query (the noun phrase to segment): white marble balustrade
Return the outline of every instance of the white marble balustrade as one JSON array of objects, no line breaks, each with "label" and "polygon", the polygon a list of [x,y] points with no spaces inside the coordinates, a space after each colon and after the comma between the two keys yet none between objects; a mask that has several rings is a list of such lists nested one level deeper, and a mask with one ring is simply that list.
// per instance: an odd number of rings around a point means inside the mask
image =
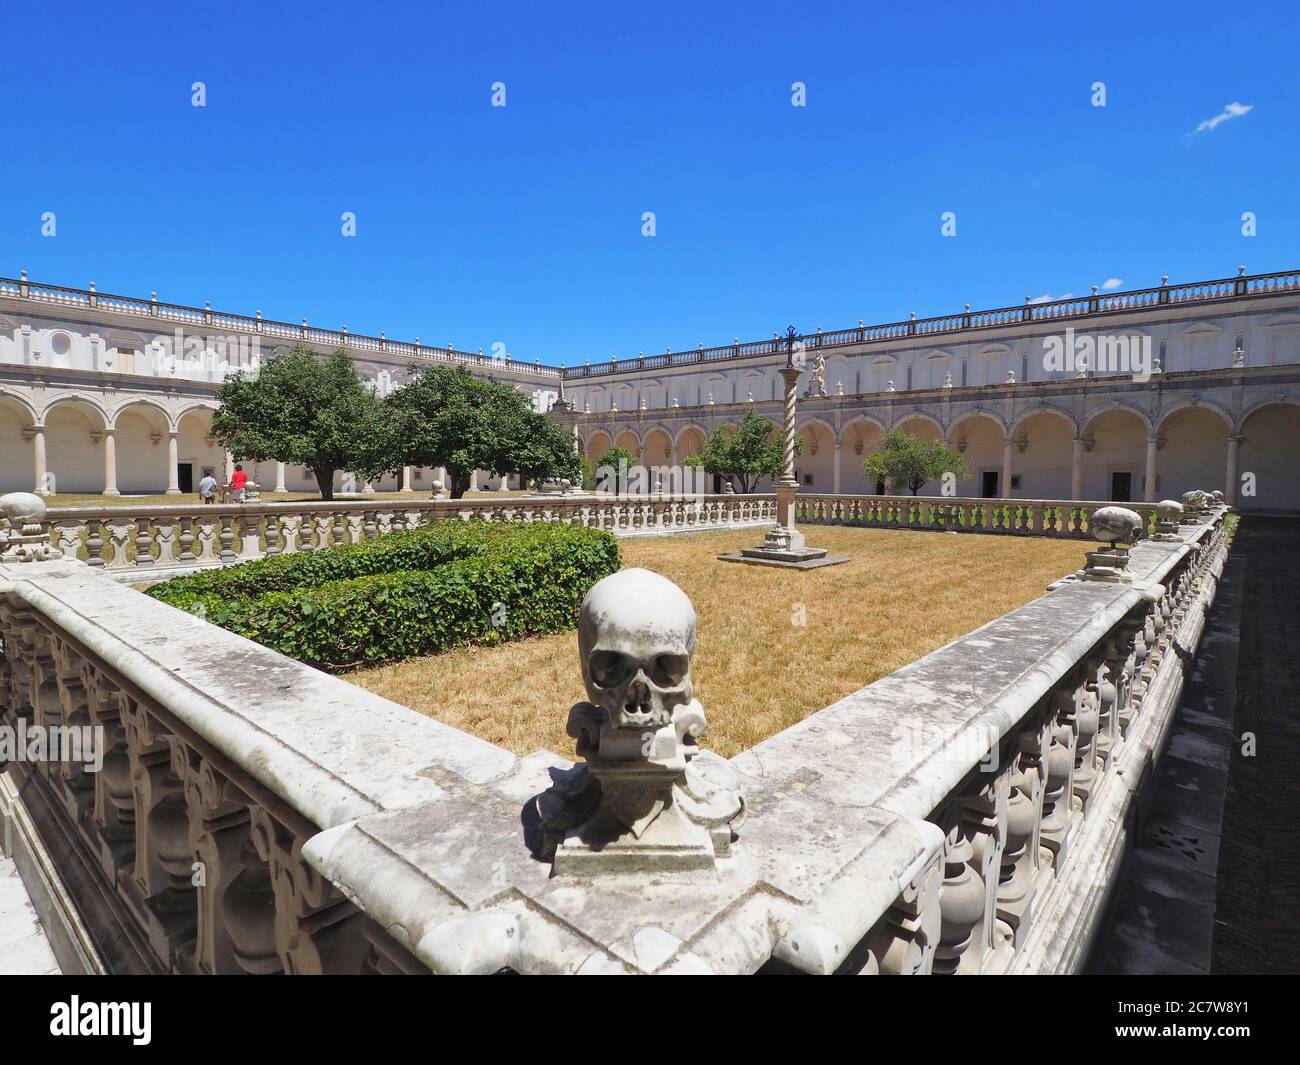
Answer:
[{"label": "white marble balustrade", "polygon": [[608,530],[620,536],[648,535],[765,525],[775,522],[774,495],[718,495],[693,497],[636,497],[475,500],[398,500],[386,505],[372,500],[234,505],[159,505],[136,508],[52,508],[48,513],[53,542],[66,555],[132,580],[148,580],[283,553],[320,550],[442,520],[478,520],[514,522],[563,522]]}]

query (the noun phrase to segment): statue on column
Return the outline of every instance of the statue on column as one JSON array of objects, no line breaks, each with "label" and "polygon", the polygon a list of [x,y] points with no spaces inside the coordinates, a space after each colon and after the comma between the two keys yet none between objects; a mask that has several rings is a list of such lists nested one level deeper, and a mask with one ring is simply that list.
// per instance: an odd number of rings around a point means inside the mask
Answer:
[{"label": "statue on column", "polygon": [[810,398],[824,398],[828,395],[825,386],[825,355],[819,350],[814,361],[809,391],[806,395]]}]

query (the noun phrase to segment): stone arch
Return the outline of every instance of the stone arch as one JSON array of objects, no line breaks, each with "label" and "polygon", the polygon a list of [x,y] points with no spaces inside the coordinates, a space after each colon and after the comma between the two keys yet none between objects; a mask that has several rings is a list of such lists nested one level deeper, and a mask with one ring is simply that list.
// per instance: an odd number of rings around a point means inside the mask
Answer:
[{"label": "stone arch", "polygon": [[1188,410],[1203,410],[1211,412],[1219,417],[1226,433],[1234,431],[1233,420],[1229,413],[1213,401],[1200,399],[1181,403],[1162,412],[1156,431],[1157,435],[1163,435],[1171,421],[1179,415]]},{"label": "stone arch", "polygon": [[52,410],[57,407],[71,404],[82,405],[94,411],[100,420],[99,428],[104,429],[110,425],[110,417],[107,411],[97,399],[77,393],[70,392],[56,396],[47,402],[41,414],[41,421],[46,422]]},{"label": "stone arch", "polygon": [[1152,426],[1145,412],[1129,404],[1115,403],[1090,413],[1084,420],[1081,435],[1083,449],[1080,497],[1088,500],[1141,501],[1146,493],[1145,481],[1147,442],[1152,437]]},{"label": "stone arch", "polygon": [[35,445],[31,429],[42,424],[36,409],[24,396],[0,387],[0,457],[0,492],[18,491],[31,492],[35,486]]},{"label": "stone arch", "polygon": [[583,441],[583,450],[585,457],[592,461],[598,458],[613,447],[612,437],[609,432],[602,428],[597,428],[589,432]]},{"label": "stone arch", "polygon": [[841,445],[841,464],[840,487],[841,492],[853,494],[873,494],[877,487],[874,479],[868,479],[863,471],[863,464],[868,454],[882,441],[889,429],[878,416],[863,413],[854,416],[841,426],[839,437]]},{"label": "stone arch", "polygon": [[[185,492],[187,480],[190,490],[195,491],[205,469],[211,468],[217,480],[224,480],[225,452],[211,436],[211,416],[218,408],[211,404],[200,402],[189,404],[177,413],[173,428],[177,435],[178,484]],[[264,492],[272,491],[276,483],[277,464],[272,460],[260,463],[244,463],[245,469]],[[306,481],[306,473],[301,476]]]},{"label": "stone arch", "polygon": [[198,412],[216,413],[220,408],[218,404],[205,401],[197,401],[186,404],[177,411],[172,421],[173,429],[179,429],[182,421],[186,416]]},{"label": "stone arch", "polygon": [[46,469],[51,478],[49,489],[57,493],[101,493],[108,487],[105,455],[110,445],[105,442],[105,430],[108,425],[108,418],[102,406],[92,398],[74,393],[66,393],[47,404],[42,415],[45,431]]},{"label": "stone arch", "polygon": [[1020,476],[1022,498],[1063,499],[1071,497],[1073,485],[1074,442],[1079,433],[1077,423],[1067,411],[1051,405],[1044,405],[1025,413],[1014,422],[1009,436],[1014,441],[1013,474]]},{"label": "stone arch", "polygon": [[172,425],[172,415],[162,403],[146,397],[137,397],[122,401],[111,413],[108,418],[108,424],[110,428],[116,428],[118,420],[124,412],[135,410],[139,408],[146,408],[156,413],[160,416],[165,427],[169,429]]},{"label": "stone arch", "polygon": [[1232,432],[1232,423],[1228,415],[1216,405],[1202,401],[1198,403],[1185,403],[1163,414],[1157,433],[1157,498],[1178,498],[1190,489],[1226,490],[1228,439]]},{"label": "stone arch", "polygon": [[810,425],[817,425],[824,429],[829,435],[832,441],[838,440],[838,435],[832,424],[825,419],[819,416],[808,416],[800,421],[796,428],[796,434],[802,434]]},{"label": "stone arch", "polygon": [[42,416],[30,399],[16,391],[0,386],[0,400],[8,400],[23,410],[34,426],[42,423]]},{"label": "stone arch", "polygon": [[[1006,496],[1013,493],[1001,484],[1007,427],[1005,421],[993,411],[982,408],[966,410],[952,420],[942,440],[946,445],[960,453],[966,462],[967,476],[957,480],[956,494],[965,497],[982,495],[983,477],[989,472],[999,477],[999,495]],[[930,485],[922,491],[932,494],[942,486]]]},{"label": "stone arch", "polygon": [[133,399],[122,403],[113,413],[109,427],[114,430],[119,490],[124,494],[160,494],[166,491],[170,480],[170,433],[173,425],[170,413],[160,404],[148,399]]},{"label": "stone arch", "polygon": [[1093,430],[1098,418],[1118,412],[1132,416],[1140,422],[1145,433],[1150,436],[1153,431],[1154,427],[1148,413],[1140,408],[1128,403],[1116,402],[1089,412],[1084,416],[1080,432],[1085,436]]},{"label": "stone arch", "polygon": [[624,447],[640,460],[643,444],[640,436],[633,428],[625,427],[617,432],[614,436],[614,447]]},{"label": "stone arch", "polygon": [[1004,436],[1008,435],[1007,425],[1003,418],[993,411],[983,408],[973,408],[965,411],[955,416],[950,422],[944,438],[948,440],[953,440],[958,429],[970,422],[980,419],[991,421]]},{"label": "stone arch", "polygon": [[[1242,418],[1234,488],[1236,506],[1243,510],[1300,511],[1300,402],[1290,397],[1282,397],[1254,405]],[[1207,485],[1211,490],[1218,485]]]},{"label": "stone arch", "polygon": [[1048,416],[1065,423],[1072,437],[1079,433],[1079,425],[1074,416],[1064,409],[1051,404],[1042,404],[1037,407],[1019,415],[1012,424],[1009,435],[1016,437],[1030,420],[1042,416]]},{"label": "stone arch", "polygon": [[[943,427],[938,418],[923,411],[911,411],[899,415],[895,420],[891,428],[909,432],[913,435],[921,435],[928,439],[943,441],[946,437]],[[919,433],[905,427],[916,422],[926,425],[933,431],[929,434]]]},{"label": "stone arch", "polygon": [[656,425],[646,430],[643,438],[642,451],[643,463],[647,466],[671,465],[673,458],[673,437],[665,427]]},{"label": "stone arch", "polygon": [[812,417],[804,420],[795,430],[802,443],[801,452],[796,456],[795,465],[796,477],[805,490],[812,492],[831,492],[834,488],[834,468],[838,436],[830,423],[820,417]]},{"label": "stone arch", "polygon": [[[673,443],[679,457],[697,453],[707,439],[709,433],[704,428],[696,423],[691,423],[680,428],[674,437]],[[686,451],[688,434],[699,434],[698,437],[692,435],[689,440],[698,444],[694,451]]]},{"label": "stone arch", "polygon": [[888,432],[888,427],[880,418],[871,414],[861,413],[853,416],[842,425],[839,436],[842,443],[850,443],[854,439],[862,439],[869,435],[875,435],[867,431],[873,429],[882,436]]}]

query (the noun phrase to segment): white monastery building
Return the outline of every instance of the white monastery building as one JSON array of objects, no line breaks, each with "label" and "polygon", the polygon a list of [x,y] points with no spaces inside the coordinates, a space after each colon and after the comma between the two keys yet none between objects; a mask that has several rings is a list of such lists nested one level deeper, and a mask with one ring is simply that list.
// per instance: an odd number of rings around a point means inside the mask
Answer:
[{"label": "white monastery building", "polygon": [[[380,393],[402,385],[412,363],[454,361],[518,387],[572,428],[581,450],[591,460],[618,444],[649,466],[675,466],[699,449],[714,426],[737,423],[751,409],[779,421],[780,368],[792,357],[805,367],[800,383],[798,476],[805,492],[862,494],[883,490],[862,475],[862,460],[892,427],[946,442],[963,453],[970,473],[957,495],[1014,498],[1154,501],[1195,488],[1221,487],[1228,502],[1243,510],[1300,511],[1300,270],[1248,276],[1243,268],[1230,278],[1038,303],[810,333],[579,365],[563,369],[412,343],[188,307],[0,278],[0,491],[157,493],[190,491],[207,466],[221,474],[228,461],[209,436],[216,386],[252,356],[305,344],[323,353],[345,346]],[[265,464],[252,474],[266,489],[315,490],[314,479],[303,469]],[[426,487],[435,472],[412,470],[403,477],[410,488]]]}]

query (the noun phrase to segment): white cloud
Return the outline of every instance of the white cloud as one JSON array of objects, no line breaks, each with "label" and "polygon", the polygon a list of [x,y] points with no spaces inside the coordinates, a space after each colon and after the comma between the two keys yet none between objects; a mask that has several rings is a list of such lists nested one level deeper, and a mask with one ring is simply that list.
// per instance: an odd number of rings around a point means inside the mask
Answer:
[{"label": "white cloud", "polygon": [[1122,279],[1112,277],[1103,282],[1100,288],[1104,291],[1109,291],[1120,287],[1123,283]]},{"label": "white cloud", "polygon": [[1194,132],[1198,133],[1210,131],[1229,119],[1245,115],[1253,109],[1253,105],[1246,105],[1236,102],[1232,102],[1227,105],[1222,112],[1199,123]]},{"label": "white cloud", "polygon": [[1070,299],[1074,297],[1072,292],[1068,292],[1058,296],[1048,293],[1029,299],[1030,304],[1038,304],[1047,303],[1059,300]]}]

